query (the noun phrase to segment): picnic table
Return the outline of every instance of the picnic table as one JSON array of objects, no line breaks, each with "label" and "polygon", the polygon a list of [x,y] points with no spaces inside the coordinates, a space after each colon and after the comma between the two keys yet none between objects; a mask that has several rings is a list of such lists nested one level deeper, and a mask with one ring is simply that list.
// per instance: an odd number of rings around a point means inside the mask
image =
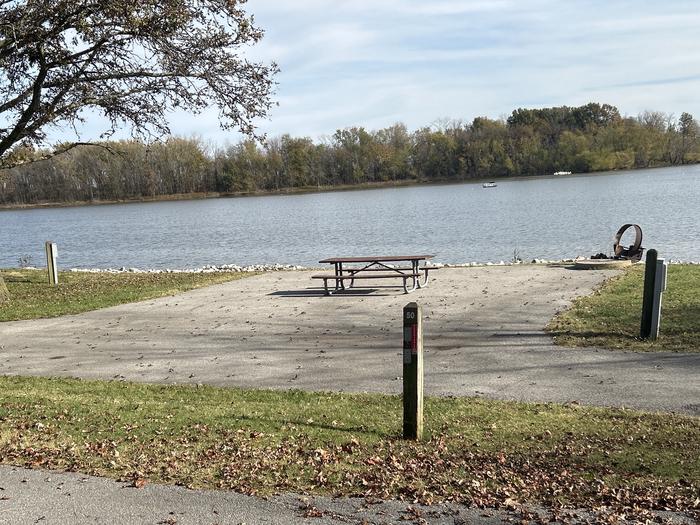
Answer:
[{"label": "picnic table", "polygon": [[[434,257],[433,255],[400,255],[394,256],[337,257],[324,259],[318,263],[334,265],[334,274],[313,275],[312,279],[322,279],[324,283],[324,288],[326,295],[346,289],[345,281],[349,281],[347,288],[352,288],[356,280],[373,279],[398,279],[402,281],[404,292],[409,293],[419,288],[427,286],[428,280],[428,272],[438,267],[425,265],[421,266],[421,262],[426,262]],[[329,289],[328,281],[335,281],[333,290]],[[421,283],[421,275],[423,275],[423,280]]]}]

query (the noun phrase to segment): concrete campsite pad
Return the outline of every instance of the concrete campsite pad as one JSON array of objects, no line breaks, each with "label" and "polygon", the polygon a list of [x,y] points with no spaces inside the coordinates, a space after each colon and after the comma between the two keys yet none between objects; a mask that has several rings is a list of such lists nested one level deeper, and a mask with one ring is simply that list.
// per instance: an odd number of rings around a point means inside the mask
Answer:
[{"label": "concrete campsite pad", "polygon": [[398,393],[401,389],[402,308],[412,300],[423,306],[426,385],[427,395],[481,395],[492,398],[621,406],[700,415],[700,354],[653,354],[590,349],[568,349],[555,346],[542,329],[552,316],[578,296],[589,293],[615,270],[586,271],[536,265],[441,268],[428,287],[408,295],[398,289],[379,286],[326,297],[307,271],[273,272],[168,297],[61,318],[0,323],[0,374],[58,376],[165,383],[203,383],[225,386]]}]

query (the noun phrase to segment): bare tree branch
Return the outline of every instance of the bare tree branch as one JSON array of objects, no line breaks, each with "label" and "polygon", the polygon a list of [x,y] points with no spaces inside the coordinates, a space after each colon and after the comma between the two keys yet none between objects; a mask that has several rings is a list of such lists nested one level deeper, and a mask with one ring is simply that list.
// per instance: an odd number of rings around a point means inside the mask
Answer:
[{"label": "bare tree branch", "polygon": [[277,65],[251,62],[244,58],[245,47],[258,43],[263,35],[242,8],[246,0],[105,0],[98,2],[86,0],[25,0],[0,3],[0,127],[0,158],[6,165],[13,148],[20,144],[42,145],[48,125],[74,125],[81,120],[81,112],[91,107],[106,117],[107,129],[102,136],[109,136],[121,127],[129,127],[134,135],[144,135],[168,133],[167,112],[177,108],[197,113],[213,105],[219,109],[219,123],[223,129],[237,129],[255,138],[255,120],[266,115],[272,105],[273,78]]}]

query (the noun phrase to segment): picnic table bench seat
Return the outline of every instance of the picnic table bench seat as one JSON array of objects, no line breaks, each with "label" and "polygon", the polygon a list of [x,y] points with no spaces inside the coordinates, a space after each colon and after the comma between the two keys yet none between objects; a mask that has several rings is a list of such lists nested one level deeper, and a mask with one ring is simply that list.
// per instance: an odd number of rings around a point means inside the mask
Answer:
[{"label": "picnic table bench seat", "polygon": [[407,283],[408,280],[418,279],[421,275],[420,273],[378,273],[364,274],[364,273],[340,275],[330,274],[322,274],[310,276],[313,279],[322,279],[324,282],[325,295],[331,295],[332,291],[328,288],[328,281],[332,280],[336,282],[350,280],[350,287],[352,287],[355,280],[389,279],[397,278],[401,278],[403,281],[404,292],[409,293],[409,289]]}]

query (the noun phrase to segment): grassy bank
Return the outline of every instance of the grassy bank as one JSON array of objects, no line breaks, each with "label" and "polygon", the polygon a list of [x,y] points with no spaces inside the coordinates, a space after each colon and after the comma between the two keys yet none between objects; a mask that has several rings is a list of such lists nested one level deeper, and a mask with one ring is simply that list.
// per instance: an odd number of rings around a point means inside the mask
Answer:
[{"label": "grassy bank", "polygon": [[656,341],[644,341],[639,339],[644,274],[644,265],[636,265],[618,277],[609,280],[592,295],[577,299],[570,309],[557,315],[547,328],[554,335],[556,343],[567,346],[596,346],[615,349],[647,351],[700,352],[700,265],[670,265],[668,272],[668,285],[663,297],[660,336]]},{"label": "grassy bank", "polygon": [[141,273],[122,273],[118,274],[75,272],[59,272],[59,287],[48,286],[46,270],[26,270],[0,270],[12,298],[9,303],[0,305],[0,321],[45,318],[78,313],[116,305],[170,295],[192,289],[237,279],[251,275],[250,273]]},{"label": "grassy bank", "polygon": [[697,510],[700,485],[700,422],[697,418],[565,405],[516,403],[463,398],[428,398],[426,405],[428,439],[420,444],[401,440],[401,402],[398,396],[262,391],[186,386],[165,386],[58,379],[4,377],[0,379],[0,461],[7,464],[76,471],[128,480],[139,486],[148,480],[197,487],[232,489],[249,495],[293,491],[316,494],[355,495],[416,500],[423,502],[456,501],[472,505],[507,506],[517,502],[540,503],[550,507],[571,506],[649,509]]}]

